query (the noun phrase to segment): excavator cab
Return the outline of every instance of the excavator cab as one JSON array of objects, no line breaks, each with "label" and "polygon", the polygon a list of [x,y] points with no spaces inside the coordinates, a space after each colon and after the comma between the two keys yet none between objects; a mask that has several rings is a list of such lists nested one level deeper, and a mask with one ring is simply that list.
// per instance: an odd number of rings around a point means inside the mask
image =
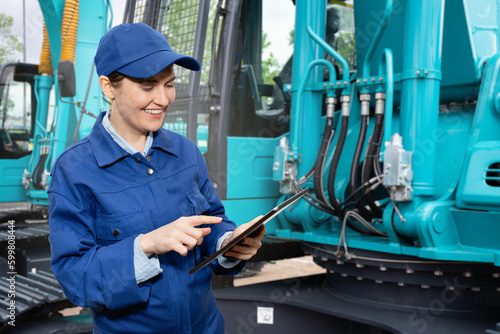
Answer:
[{"label": "excavator cab", "polygon": [[0,154],[0,159],[18,159],[30,154],[32,147],[30,141],[33,137],[33,132],[36,109],[35,88],[35,80],[34,78],[37,73],[37,65],[14,63],[9,63],[4,65],[0,69]]}]

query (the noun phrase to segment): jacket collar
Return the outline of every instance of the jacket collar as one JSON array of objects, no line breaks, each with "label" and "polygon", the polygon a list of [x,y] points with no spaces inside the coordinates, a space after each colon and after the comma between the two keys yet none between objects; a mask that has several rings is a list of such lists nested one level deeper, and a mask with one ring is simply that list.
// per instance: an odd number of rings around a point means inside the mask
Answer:
[{"label": "jacket collar", "polygon": [[[111,165],[125,157],[130,156],[130,154],[120,147],[113,139],[102,125],[102,120],[106,113],[102,111],[99,115],[88,137],[87,137],[90,143],[96,159],[98,166],[102,168]],[[160,149],[165,152],[178,157],[177,153],[172,140],[167,130],[161,129],[153,133],[153,141],[152,148]]]}]

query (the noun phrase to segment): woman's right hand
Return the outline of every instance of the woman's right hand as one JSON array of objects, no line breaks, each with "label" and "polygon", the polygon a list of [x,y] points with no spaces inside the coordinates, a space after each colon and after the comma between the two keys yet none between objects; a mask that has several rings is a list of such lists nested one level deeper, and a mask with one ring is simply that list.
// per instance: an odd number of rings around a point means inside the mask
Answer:
[{"label": "woman's right hand", "polygon": [[208,235],[211,231],[211,227],[197,228],[195,227],[206,224],[217,224],[222,221],[222,217],[208,216],[192,216],[188,217],[182,217],[173,222],[159,228],[141,236],[140,241],[140,246],[147,257],[153,254],[161,254],[174,251],[183,256],[187,255],[188,251],[192,249],[197,245],[201,245],[204,236]]}]

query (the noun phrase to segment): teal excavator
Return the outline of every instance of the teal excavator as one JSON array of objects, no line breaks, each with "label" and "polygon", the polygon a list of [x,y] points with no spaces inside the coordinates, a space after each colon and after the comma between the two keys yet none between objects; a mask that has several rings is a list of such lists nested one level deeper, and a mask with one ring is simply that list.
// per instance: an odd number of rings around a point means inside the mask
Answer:
[{"label": "teal excavator", "polygon": [[[269,210],[307,187],[309,194],[268,223],[264,244],[254,261],[271,261],[308,255],[323,269],[323,274],[235,287],[230,277],[212,279],[218,303],[226,319],[226,333],[467,333],[500,333],[500,93],[500,0],[294,0],[188,0],[127,0],[123,22],[144,22],[166,35],[174,51],[195,57],[203,65],[200,73],[176,69],[176,101],[169,108],[164,128],[186,135],[202,149],[213,182],[230,218],[241,223]],[[41,65],[10,63],[0,68],[0,140],[0,179],[2,272],[16,272],[16,333],[92,332],[92,326],[85,310],[78,316],[52,316],[69,305],[50,270],[50,252],[47,241],[47,186],[53,161],[67,146],[88,134],[97,114],[108,107],[99,89],[92,60],[99,38],[108,29],[112,12],[108,1],[39,1],[45,18],[48,46],[44,48]],[[0,281],[3,330],[10,331],[9,275]],[[9,268],[9,248],[15,235],[15,263]],[[274,55],[286,53],[282,61],[274,61]],[[23,88],[28,92],[23,106]]]}]

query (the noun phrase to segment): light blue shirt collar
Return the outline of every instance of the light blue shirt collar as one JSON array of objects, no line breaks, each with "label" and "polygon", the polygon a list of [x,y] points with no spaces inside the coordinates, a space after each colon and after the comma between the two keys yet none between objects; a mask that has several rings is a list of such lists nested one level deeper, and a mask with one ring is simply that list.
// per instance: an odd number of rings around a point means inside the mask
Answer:
[{"label": "light blue shirt collar", "polygon": [[[109,118],[111,114],[111,110],[109,109],[106,114],[103,118],[101,123],[105,129],[110,135],[115,142],[128,153],[132,155],[139,151],[119,135],[110,123]],[[146,156],[150,149],[152,145],[153,141],[153,133],[150,131],[148,134],[142,155]]]}]

